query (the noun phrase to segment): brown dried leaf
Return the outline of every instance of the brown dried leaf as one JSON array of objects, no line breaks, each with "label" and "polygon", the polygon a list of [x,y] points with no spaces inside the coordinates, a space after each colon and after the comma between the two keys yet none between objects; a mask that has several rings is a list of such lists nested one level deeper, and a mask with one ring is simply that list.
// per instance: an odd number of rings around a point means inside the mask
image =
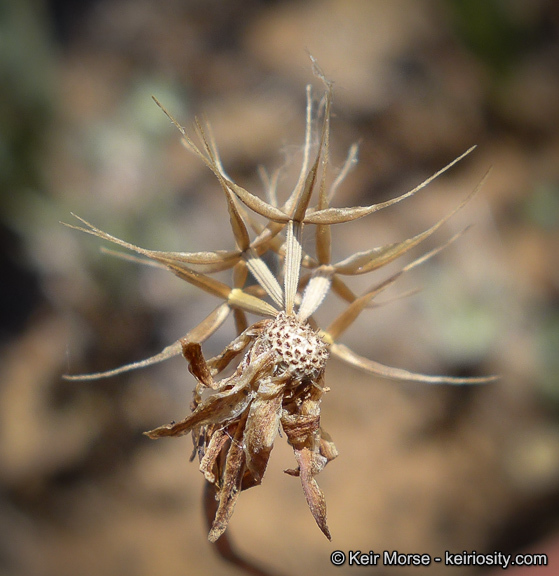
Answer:
[{"label": "brown dried leaf", "polygon": [[149,437],[154,439],[166,436],[181,436],[203,425],[228,422],[240,416],[249,405],[256,393],[253,383],[265,373],[269,373],[273,355],[273,351],[252,356],[249,361],[238,367],[235,373],[230,377],[219,381],[219,392],[210,396],[187,417],[179,422],[162,426],[145,433]]},{"label": "brown dried leaf", "polygon": [[156,439],[168,436],[182,436],[203,425],[219,423],[230,421],[240,416],[249,405],[254,396],[254,392],[247,390],[244,384],[235,386],[230,390],[216,393],[211,396],[201,404],[187,417],[179,422],[162,426],[144,433],[147,436],[152,439]]},{"label": "brown dried leaf", "polygon": [[224,349],[220,354],[210,359],[207,363],[210,368],[212,375],[220,372],[225,369],[230,362],[247,347],[254,337],[258,334],[268,321],[263,320],[254,324],[244,331],[228,345]]},{"label": "brown dried leaf", "polygon": [[244,437],[244,441],[246,456],[246,465],[253,477],[253,485],[260,484],[264,475],[273,444],[278,432],[283,397],[282,394],[285,382],[274,383],[265,381],[260,383],[257,396],[250,406]]},{"label": "brown dried leaf", "polygon": [[[311,512],[317,524],[326,537],[331,541],[331,535],[326,522],[326,504],[324,495],[313,476],[318,468],[322,469],[326,462],[326,458],[313,452],[307,448],[299,450],[295,450],[295,457],[299,466],[299,474],[304,494]],[[322,465],[317,462],[317,460],[323,461]]]},{"label": "brown dried leaf", "polygon": [[239,423],[234,436],[231,441],[230,447],[228,452],[221,486],[219,492],[219,504],[208,538],[210,542],[215,542],[224,532],[233,513],[235,505],[241,490],[241,486],[244,469],[245,453],[243,447],[243,436],[246,419],[246,415]]},{"label": "brown dried leaf", "polygon": [[288,439],[290,445],[297,449],[304,447],[313,447],[316,432],[319,430],[320,418],[320,414],[307,414],[309,415],[283,413],[281,419],[282,427]]},{"label": "brown dried leaf", "polygon": [[326,462],[329,462],[334,459],[339,455],[338,451],[331,437],[327,432],[320,428],[320,454],[326,458]]},{"label": "brown dried leaf", "polygon": [[205,360],[199,343],[195,342],[183,341],[185,342],[181,342],[182,346],[183,355],[189,363],[190,371],[203,386],[207,388],[215,389],[216,385],[214,381],[210,370]]},{"label": "brown dried leaf", "polygon": [[208,482],[215,483],[216,477],[213,470],[217,460],[223,448],[230,439],[228,431],[224,428],[220,428],[213,433],[203,456],[201,459],[199,468]]}]

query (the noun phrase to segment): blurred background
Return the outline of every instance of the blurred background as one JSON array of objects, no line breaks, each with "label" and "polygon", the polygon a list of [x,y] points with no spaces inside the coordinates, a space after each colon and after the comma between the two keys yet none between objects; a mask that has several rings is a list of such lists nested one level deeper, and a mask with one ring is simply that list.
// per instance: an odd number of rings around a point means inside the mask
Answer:
[{"label": "blurred background", "polygon": [[[207,543],[200,502],[203,480],[196,463],[189,463],[190,438],[149,441],[140,432],[187,414],[193,382],[183,359],[101,382],[78,383],[61,380],[62,374],[101,371],[143,358],[181,337],[212,310],[217,302],[169,274],[118,260],[100,252],[101,241],[63,227],[74,212],[112,234],[147,248],[182,251],[232,248],[221,190],[209,171],[181,147],[177,131],[150,98],[153,94],[187,128],[198,114],[210,119],[227,172],[248,190],[262,193],[257,167],[283,168],[279,190],[290,192],[304,137],[305,84],[314,82],[317,98],[322,86],[313,78],[308,51],[335,83],[331,147],[333,167],[340,167],[352,142],[360,142],[360,162],[339,191],[336,205],[362,205],[385,200],[413,187],[475,143],[478,150],[411,200],[334,230],[335,258],[419,233],[455,207],[493,167],[483,190],[426,243],[430,249],[470,224],[468,234],[407,277],[384,300],[418,287],[419,293],[367,312],[342,340],[358,352],[386,364],[426,373],[465,375],[503,374],[499,383],[473,387],[440,387],[383,381],[332,361],[328,369],[322,421],[341,453],[317,478],[327,497],[331,544],[318,532],[297,481],[281,472],[294,465],[291,449],[279,437],[263,485],[240,496],[229,534],[247,556],[284,574],[350,574],[352,567],[334,568],[328,560],[333,549],[409,553],[549,551],[559,531],[559,7],[553,0],[308,0],[297,2],[253,0],[0,0],[0,575],[5,576],[139,576],[232,573]],[[204,347],[207,357],[219,352],[234,334],[229,324]],[[419,568],[389,568],[391,574],[422,573]],[[454,574],[482,574],[482,568],[454,568]],[[351,285],[362,291],[374,281],[369,277]],[[433,565],[428,574],[446,573],[444,567]],[[337,302],[323,312],[326,324]]]}]

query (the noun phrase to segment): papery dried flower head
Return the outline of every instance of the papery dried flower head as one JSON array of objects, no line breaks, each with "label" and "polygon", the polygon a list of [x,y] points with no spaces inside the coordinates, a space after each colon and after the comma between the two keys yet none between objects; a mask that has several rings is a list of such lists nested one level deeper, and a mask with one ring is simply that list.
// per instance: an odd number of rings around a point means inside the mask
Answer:
[{"label": "papery dried flower head", "polygon": [[[105,372],[67,378],[80,380],[103,378],[156,363],[183,353],[196,380],[190,414],[183,420],[146,432],[150,439],[191,433],[202,474],[214,487],[218,504],[209,535],[211,541],[217,540],[225,530],[241,491],[261,483],[280,427],[294,451],[297,467],[284,472],[299,477],[310,509],[320,529],[328,538],[325,498],[314,477],[338,454],[330,436],[321,428],[320,403],[325,392],[324,371],[331,355],[367,372],[394,379],[433,383],[464,384],[488,382],[496,377],[468,378],[423,375],[383,365],[358,355],[337,341],[363,310],[372,306],[373,299],[397,280],[399,276],[436,254],[442,247],[426,253],[360,296],[355,295],[342,277],[365,274],[391,262],[426,239],[470,199],[480,186],[453,211],[422,233],[405,240],[356,253],[332,264],[330,226],[355,220],[409,198],[469,153],[472,148],[416,188],[391,200],[365,207],[330,208],[334,193],[357,159],[357,146],[351,147],[346,161],[331,185],[326,184],[329,159],[329,128],[332,86],[315,66],[325,86],[321,126],[315,158],[311,163],[313,105],[310,85],[307,89],[306,133],[303,160],[298,182],[283,204],[278,203],[276,191],[277,177],[265,178],[268,194],[266,202],[232,181],[223,168],[209,127],[195,122],[200,145],[196,144],[182,127],[165,111],[181,133],[183,145],[209,167],[217,178],[226,200],[236,248],[226,251],[188,253],[147,250],[111,236],[79,217],[84,226],[71,226],[135,252],[221,300],[221,304],[185,336],[152,358]],[[238,335],[218,356],[206,360],[200,346],[219,328],[232,312]],[[347,302],[347,308],[325,329],[319,329],[312,317],[329,291]],[[302,253],[302,232],[309,224],[315,227],[315,254]],[[271,252],[279,260],[281,275],[274,275],[262,257]],[[231,287],[208,275],[231,268],[233,280]],[[233,375],[219,377],[231,362],[237,362]],[[246,312],[266,318],[249,326]],[[258,223],[252,212],[267,219],[266,225]],[[250,272],[258,284],[247,284]],[[125,256],[144,263],[144,258]],[[313,195],[317,196],[316,204],[310,205]]]}]

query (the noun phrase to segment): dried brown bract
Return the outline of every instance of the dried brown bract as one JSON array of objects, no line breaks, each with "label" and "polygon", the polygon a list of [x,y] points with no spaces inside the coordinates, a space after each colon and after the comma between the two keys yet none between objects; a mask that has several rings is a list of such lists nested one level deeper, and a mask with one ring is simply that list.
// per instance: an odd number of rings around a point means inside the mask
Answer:
[{"label": "dried brown bract", "polygon": [[[442,247],[421,256],[359,297],[352,292],[342,277],[364,274],[391,262],[430,236],[472,196],[467,197],[454,211],[425,231],[409,239],[354,254],[335,264],[331,260],[331,226],[360,218],[409,198],[465,156],[471,149],[411,191],[391,200],[365,207],[339,208],[329,207],[335,191],[356,160],[357,148],[351,147],[346,162],[330,186],[326,184],[329,159],[329,125],[332,88],[318,69],[314,70],[326,86],[322,109],[322,128],[313,147],[311,87],[307,89],[306,133],[303,162],[297,184],[283,205],[276,198],[277,177],[266,179],[268,194],[266,202],[233,182],[222,167],[209,127],[195,123],[200,146],[167,114],[181,132],[184,146],[202,160],[216,176],[226,200],[236,247],[230,251],[183,253],[146,250],[109,235],[79,217],[84,226],[71,226],[130,250],[171,271],[184,280],[222,300],[221,304],[187,335],[152,358],[103,373],[68,377],[81,380],[107,377],[152,364],[183,353],[197,382],[189,415],[181,421],[146,432],[150,439],[191,433],[202,473],[214,487],[218,505],[208,539],[215,541],[224,533],[241,491],[261,483],[280,427],[293,449],[297,466],[285,473],[299,477],[307,503],[320,529],[329,539],[324,496],[314,477],[338,454],[330,437],[321,427],[320,404],[325,391],[324,372],[330,354],[368,372],[389,378],[430,383],[469,384],[486,382],[495,378],[462,378],[422,375],[383,365],[357,355],[337,340],[378,294],[393,284],[399,276],[437,253]],[[232,312],[238,335],[217,357],[206,360],[200,346],[218,329]],[[312,316],[330,291],[347,302],[346,309],[325,329],[318,329]],[[315,230],[315,254],[302,253],[302,230],[311,224]],[[281,275],[276,278],[261,256],[273,252],[280,263]],[[213,278],[209,273],[232,269],[232,287]],[[232,361],[238,362],[232,376],[219,377]],[[253,313],[266,318],[249,326],[246,313]],[[268,224],[259,224],[251,213],[260,214]],[[258,284],[248,285],[249,271]],[[315,204],[311,205],[312,196],[318,196]],[[312,148],[316,155],[311,162]]]}]

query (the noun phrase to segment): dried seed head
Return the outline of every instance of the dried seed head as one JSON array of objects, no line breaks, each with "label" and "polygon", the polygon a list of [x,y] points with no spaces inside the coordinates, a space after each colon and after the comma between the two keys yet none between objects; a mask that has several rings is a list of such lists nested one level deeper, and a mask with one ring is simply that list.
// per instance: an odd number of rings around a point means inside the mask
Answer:
[{"label": "dried seed head", "polygon": [[275,372],[279,373],[289,372],[296,380],[311,380],[315,381],[323,374],[329,355],[328,346],[310,326],[307,322],[303,322],[281,311],[274,320],[270,322],[262,336],[264,341],[276,354]]},{"label": "dried seed head", "polygon": [[[467,384],[489,382],[496,377],[470,378],[422,375],[383,365],[358,355],[337,341],[363,311],[374,306],[373,298],[395,283],[400,276],[438,253],[440,246],[420,256],[361,295],[354,294],[344,277],[365,274],[387,265],[429,237],[472,197],[481,184],[452,212],[426,230],[409,239],[361,251],[333,263],[330,226],[355,220],[411,197],[469,153],[472,148],[412,190],[390,200],[373,205],[342,208],[329,206],[335,191],[356,160],[357,148],[352,146],[345,164],[331,186],[326,183],[329,160],[329,122],[332,87],[312,60],[315,71],[326,87],[325,104],[315,160],[311,162],[313,114],[313,98],[308,86],[304,155],[298,182],[283,205],[276,195],[277,176],[265,180],[268,190],[267,202],[230,180],[221,163],[210,128],[195,123],[202,146],[197,145],[180,125],[167,113],[182,134],[185,147],[201,159],[217,177],[227,203],[236,249],[188,253],[147,250],[110,235],[78,217],[84,226],[69,226],[99,237],[140,255],[123,258],[167,268],[185,281],[222,300],[222,304],[181,339],[149,359],[106,372],[72,377],[81,381],[106,377],[153,364],[182,353],[197,381],[190,414],[182,420],[147,432],[150,439],[191,433],[205,479],[214,485],[218,506],[205,505],[212,524],[209,539],[215,543],[225,531],[240,492],[261,484],[278,430],[281,426],[289,444],[293,447],[297,468],[286,473],[299,477],[307,503],[318,526],[329,540],[324,495],[314,478],[338,452],[319,420],[325,366],[330,354],[362,370],[388,378],[429,383]],[[221,353],[206,362],[200,346],[233,314],[238,335]],[[330,290],[347,302],[347,307],[319,334],[308,323]],[[315,256],[303,251],[303,227],[316,226]],[[277,279],[262,257],[272,252],[283,264]],[[231,285],[218,281],[209,274],[231,269],[233,278]],[[244,352],[232,376],[223,377],[224,369]],[[248,327],[247,311],[267,318]],[[253,212],[269,221],[264,226],[253,218]],[[259,285],[246,285],[249,271]],[[311,205],[314,190],[318,192],[318,204]],[[251,227],[257,235],[251,242]]]}]

